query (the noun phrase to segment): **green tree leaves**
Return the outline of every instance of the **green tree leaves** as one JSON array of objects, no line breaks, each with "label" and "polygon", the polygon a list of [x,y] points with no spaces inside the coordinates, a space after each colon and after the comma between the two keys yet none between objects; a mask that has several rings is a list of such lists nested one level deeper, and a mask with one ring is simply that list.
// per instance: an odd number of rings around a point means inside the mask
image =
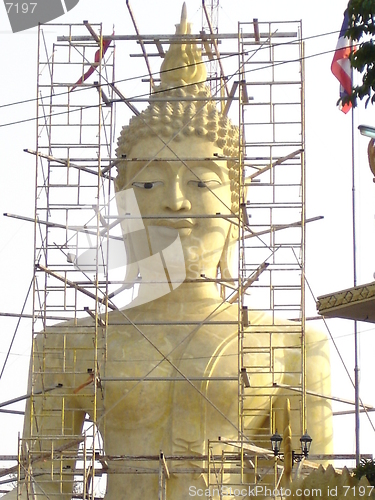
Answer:
[{"label": "green tree leaves", "polygon": [[353,41],[353,45],[357,48],[352,53],[350,57],[351,67],[362,74],[362,84],[352,87],[352,94],[342,99],[342,103],[346,103],[351,102],[355,108],[358,99],[366,98],[366,107],[369,102],[375,103],[375,43],[372,37],[375,35],[375,0],[350,0],[347,8],[349,20],[349,26],[345,36]]},{"label": "green tree leaves", "polygon": [[370,485],[375,486],[375,461],[372,459],[361,459],[360,464],[354,469],[353,470],[353,475],[359,480],[362,476],[366,476],[367,480],[368,480]]}]

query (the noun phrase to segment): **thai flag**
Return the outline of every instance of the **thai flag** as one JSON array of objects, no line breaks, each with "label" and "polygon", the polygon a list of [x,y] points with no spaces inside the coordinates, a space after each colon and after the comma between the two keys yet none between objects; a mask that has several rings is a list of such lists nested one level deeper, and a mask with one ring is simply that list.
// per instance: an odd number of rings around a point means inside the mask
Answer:
[{"label": "thai flag", "polygon": [[[349,59],[350,54],[353,50],[351,40],[345,37],[345,34],[349,26],[349,21],[347,11],[345,11],[343,23],[340,32],[335,52],[331,66],[331,70],[333,74],[340,82],[340,98],[351,94],[352,90],[352,76],[351,67]],[[346,114],[352,107],[351,103],[340,106],[340,109]]]}]

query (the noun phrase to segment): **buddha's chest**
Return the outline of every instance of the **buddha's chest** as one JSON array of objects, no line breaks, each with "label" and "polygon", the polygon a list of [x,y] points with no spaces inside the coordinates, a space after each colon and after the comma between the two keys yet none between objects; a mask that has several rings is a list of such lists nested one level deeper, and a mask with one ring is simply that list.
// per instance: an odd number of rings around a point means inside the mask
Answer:
[{"label": "buddha's chest", "polygon": [[172,425],[173,416],[180,407],[184,406],[189,414],[200,413],[202,400],[208,391],[208,381],[217,357],[221,338],[216,334],[213,327],[195,328],[191,326],[165,325],[157,329],[150,326],[139,328],[128,326],[107,331],[107,358],[101,373],[102,384],[103,404],[107,425],[124,429],[138,429],[139,427]]}]

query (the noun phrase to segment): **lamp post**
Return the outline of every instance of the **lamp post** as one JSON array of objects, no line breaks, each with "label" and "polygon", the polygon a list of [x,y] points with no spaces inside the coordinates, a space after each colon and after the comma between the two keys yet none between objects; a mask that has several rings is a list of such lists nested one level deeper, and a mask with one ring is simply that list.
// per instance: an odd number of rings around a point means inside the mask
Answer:
[{"label": "lamp post", "polygon": [[[300,440],[302,453],[298,453],[292,450],[292,464],[300,461],[304,458],[307,458],[310,451],[311,444],[312,440],[311,436],[306,432],[301,436]],[[282,439],[281,435],[276,431],[270,438],[271,442],[272,450],[275,456],[284,459],[284,454],[279,452],[280,450]]]}]

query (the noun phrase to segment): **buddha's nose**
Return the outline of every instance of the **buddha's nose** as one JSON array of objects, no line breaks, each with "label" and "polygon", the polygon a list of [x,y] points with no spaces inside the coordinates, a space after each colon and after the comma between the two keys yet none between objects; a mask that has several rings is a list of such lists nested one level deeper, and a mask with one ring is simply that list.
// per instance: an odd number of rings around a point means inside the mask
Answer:
[{"label": "buddha's nose", "polygon": [[179,180],[174,180],[176,181],[170,183],[166,196],[165,203],[167,208],[174,211],[185,210],[191,210],[191,204],[184,191]]}]

